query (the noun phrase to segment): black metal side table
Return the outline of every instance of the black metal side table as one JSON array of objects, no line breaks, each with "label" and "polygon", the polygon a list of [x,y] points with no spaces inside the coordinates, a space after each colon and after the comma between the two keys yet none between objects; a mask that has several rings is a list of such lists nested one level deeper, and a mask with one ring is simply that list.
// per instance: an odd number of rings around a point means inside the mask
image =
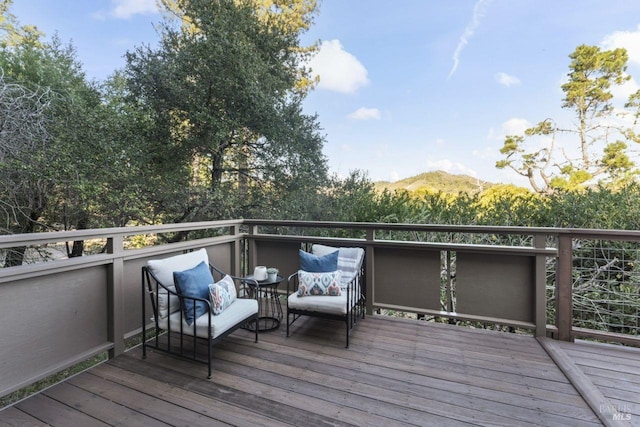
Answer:
[{"label": "black metal side table", "polygon": [[259,307],[258,321],[252,321],[248,323],[247,329],[254,331],[257,326],[258,331],[270,331],[278,328],[283,317],[283,312],[277,289],[280,283],[284,280],[283,276],[277,275],[276,280],[272,281],[268,280],[256,281],[252,274],[243,278],[244,282],[247,286],[252,297],[257,295],[253,292],[257,292]]}]

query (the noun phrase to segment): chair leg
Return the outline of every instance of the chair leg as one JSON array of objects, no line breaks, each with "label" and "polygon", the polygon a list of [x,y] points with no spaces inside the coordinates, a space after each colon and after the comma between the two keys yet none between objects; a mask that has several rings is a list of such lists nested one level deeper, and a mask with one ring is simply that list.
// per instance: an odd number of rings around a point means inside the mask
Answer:
[{"label": "chair leg", "polygon": [[288,310],[287,309],[287,314],[286,321],[287,325],[286,330],[286,337],[289,337],[290,327],[289,316],[290,314]]},{"label": "chair leg", "polygon": [[212,343],[211,345],[211,341],[209,338],[208,349],[208,374],[207,379],[211,379],[212,377],[212,368],[211,353],[211,349]]},{"label": "chair leg", "polygon": [[258,343],[258,338],[259,326],[259,322],[258,315],[256,315],[255,328],[255,343]]},{"label": "chair leg", "polygon": [[349,349],[349,331],[350,333],[349,324],[349,316],[347,316],[346,323],[346,346],[345,348]]}]

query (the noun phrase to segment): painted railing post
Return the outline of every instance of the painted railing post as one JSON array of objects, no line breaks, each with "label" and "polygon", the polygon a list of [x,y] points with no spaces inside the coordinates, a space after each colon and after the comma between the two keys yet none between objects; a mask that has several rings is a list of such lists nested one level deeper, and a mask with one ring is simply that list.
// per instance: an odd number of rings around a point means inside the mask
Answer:
[{"label": "painted railing post", "polygon": [[230,231],[235,238],[232,244],[231,261],[231,267],[233,275],[240,276],[245,273],[241,270],[241,265],[242,255],[241,257],[242,241],[238,237],[240,233],[240,226],[236,224],[230,227]]},{"label": "painted railing post", "polygon": [[558,331],[558,339],[565,341],[572,341],[572,319],[573,315],[572,300],[572,271],[573,267],[572,250],[572,239],[570,235],[566,235],[560,234],[558,241],[558,255],[556,285],[556,324]]},{"label": "painted railing post", "polygon": [[125,351],[123,318],[124,308],[124,269],[123,246],[123,238],[121,234],[107,238],[107,253],[113,255],[112,263],[108,266],[107,275],[107,302],[108,324],[108,339],[113,343],[113,347],[109,352],[109,359],[117,356]]},{"label": "painted railing post", "polygon": [[367,314],[371,315],[373,312],[373,306],[375,282],[375,258],[374,251],[375,229],[367,229],[366,234],[365,257],[366,269],[365,273],[366,289],[366,300],[365,305]]},{"label": "painted railing post", "polygon": [[[247,268],[246,274],[250,274],[253,272],[252,267],[254,267],[257,259],[257,249],[255,239],[249,239],[249,244],[247,252],[248,260],[245,264],[245,268]],[[250,225],[249,228],[249,235],[253,236],[258,234],[258,225]]]},{"label": "painted railing post", "polygon": [[[546,255],[542,254],[537,254],[535,258],[535,277],[534,281],[535,285],[535,310],[534,314],[535,324],[535,336],[540,337],[546,337],[546,323],[547,325],[546,311]],[[534,235],[534,245],[536,249],[545,249],[547,235],[539,234]]]}]

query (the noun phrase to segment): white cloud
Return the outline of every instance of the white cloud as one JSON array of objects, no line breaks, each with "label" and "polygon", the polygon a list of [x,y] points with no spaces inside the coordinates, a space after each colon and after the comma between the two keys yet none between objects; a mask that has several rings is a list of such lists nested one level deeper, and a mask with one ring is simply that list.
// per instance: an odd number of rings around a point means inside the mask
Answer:
[{"label": "white cloud", "polygon": [[494,147],[485,147],[481,149],[476,149],[472,151],[473,156],[478,158],[482,160],[494,159],[497,157],[497,153]]},{"label": "white cloud", "polygon": [[625,102],[627,101],[630,95],[636,92],[640,89],[640,85],[635,81],[633,77],[621,85],[611,85],[611,92],[614,98],[620,99]]},{"label": "white cloud", "polygon": [[[610,34],[606,35],[600,45],[602,49],[609,50],[620,48],[626,49],[628,56],[630,65],[640,66],[640,24],[635,31],[616,31]],[[619,86],[612,86],[611,91],[615,98],[625,101],[628,99],[628,96],[640,89],[640,85],[632,78],[624,84]]]},{"label": "white cloud", "polygon": [[515,85],[520,85],[520,80],[516,77],[503,72],[500,72],[495,75],[496,81],[505,86],[508,87]]},{"label": "white cloud", "polygon": [[370,108],[362,107],[357,110],[349,114],[348,117],[349,119],[358,120],[380,120],[382,115],[380,110],[376,108]]},{"label": "white cloud", "polygon": [[[111,0],[112,6],[108,15],[120,19],[127,19],[137,14],[150,14],[159,13],[156,0]],[[96,16],[102,15],[100,13]]]},{"label": "white cloud", "polygon": [[511,118],[502,124],[501,127],[502,135],[500,135],[500,138],[504,136],[511,135],[523,135],[525,130],[533,126],[531,124],[528,120],[520,118]]},{"label": "white cloud", "polygon": [[452,58],[453,60],[453,65],[447,78],[448,79],[454,74],[458,67],[459,63],[459,59],[463,49],[468,44],[469,40],[474,34],[480,23],[480,19],[484,16],[485,9],[492,0],[478,0],[475,4],[472,19],[465,29],[461,36]]},{"label": "white cloud", "polygon": [[388,173],[389,179],[390,182],[394,182],[400,180],[400,174],[395,170],[391,171]]},{"label": "white cloud", "polygon": [[503,141],[507,135],[523,135],[525,130],[533,126],[528,120],[521,118],[516,118],[514,117],[502,123],[499,130],[495,129],[494,127],[490,127],[486,138],[489,141]]},{"label": "white cloud", "polygon": [[640,65],[640,24],[635,31],[616,31],[604,37],[603,41],[601,43],[601,47],[607,50],[618,48],[626,48],[630,62]]},{"label": "white cloud", "polygon": [[339,40],[336,39],[322,42],[319,51],[310,61],[309,65],[312,70],[312,74],[320,77],[318,88],[344,93],[354,93],[361,87],[369,83],[368,72],[362,63],[353,55],[346,51]]},{"label": "white cloud", "polygon": [[477,172],[474,170],[463,165],[463,164],[446,159],[442,159],[434,162],[427,162],[427,166],[429,170],[442,170],[449,173],[456,174],[465,174],[473,177],[477,177]]}]

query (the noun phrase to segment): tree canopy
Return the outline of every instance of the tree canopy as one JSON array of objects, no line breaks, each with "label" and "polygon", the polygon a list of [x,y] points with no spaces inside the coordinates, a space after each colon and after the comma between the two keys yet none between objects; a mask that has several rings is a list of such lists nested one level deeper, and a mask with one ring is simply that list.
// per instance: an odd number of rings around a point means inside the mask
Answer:
[{"label": "tree canopy", "polygon": [[174,20],[166,20],[162,26],[162,40],[158,48],[142,47],[128,54],[125,74],[131,96],[154,117],[155,127],[153,139],[148,145],[159,144],[175,170],[180,170],[183,182],[175,181],[177,186],[190,186],[193,193],[183,198],[183,208],[174,214],[179,218],[219,218],[232,210],[245,215],[258,207],[268,205],[273,198],[279,199],[293,186],[314,185],[326,178],[326,162],[322,154],[323,140],[315,117],[303,115],[301,105],[303,95],[296,90],[300,57],[296,52],[299,34],[281,26],[277,21],[261,19],[252,2],[191,0],[181,3],[181,17],[192,25],[176,25]]},{"label": "tree canopy", "polygon": [[[169,221],[210,220],[231,217],[285,215],[285,205],[300,213],[300,203],[291,203],[294,194],[312,204],[320,193],[316,188],[327,183],[327,165],[321,150],[324,140],[316,117],[303,114],[302,101],[310,85],[303,84],[305,56],[314,48],[299,46],[299,35],[308,29],[316,12],[315,0],[273,1],[216,0],[164,1],[166,9],[175,11],[159,26],[163,38],[158,47],[140,46],[127,54],[127,66],[100,84],[87,80],[72,45],[65,45],[56,36],[47,41],[35,26],[22,26],[10,12],[11,0],[0,0],[0,113],[4,126],[0,136],[0,219],[3,233],[125,225]],[[6,259],[5,265],[21,264],[25,249],[17,247]],[[83,242],[75,242],[68,255],[82,255]]]},{"label": "tree canopy", "polygon": [[[565,95],[561,107],[574,111],[576,119],[573,127],[562,127],[552,119],[547,119],[526,130],[523,135],[507,135],[501,151],[505,158],[497,162],[496,168],[509,168],[528,179],[531,186],[537,193],[548,193],[560,189],[575,189],[600,182],[620,185],[639,173],[631,156],[629,144],[640,142],[633,130],[633,126],[619,119],[620,114],[612,103],[612,86],[622,84],[631,78],[626,73],[628,56],[625,49],[603,51],[597,46],[580,45],[569,57],[571,61],[569,66],[568,81],[560,87]],[[634,107],[639,95],[635,93],[625,107]],[[627,110],[625,114],[630,117],[634,112]]]}]

